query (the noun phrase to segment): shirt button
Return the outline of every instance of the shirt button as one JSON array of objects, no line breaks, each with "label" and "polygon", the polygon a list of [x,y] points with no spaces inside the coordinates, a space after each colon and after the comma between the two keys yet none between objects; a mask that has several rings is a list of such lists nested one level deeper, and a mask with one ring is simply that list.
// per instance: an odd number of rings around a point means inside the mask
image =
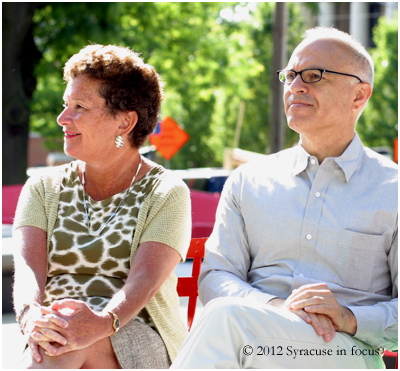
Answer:
[{"label": "shirt button", "polygon": [[321,193],[320,192],[316,192],[315,195],[318,199],[321,195]]},{"label": "shirt button", "polygon": [[307,234],[306,237],[307,240],[311,240],[312,239],[312,235],[311,234]]},{"label": "shirt button", "polygon": [[304,277],[304,276],[301,272],[299,275],[300,277]]},{"label": "shirt button", "polygon": [[316,160],[315,159],[311,159],[310,161],[312,165],[315,165],[316,164]]}]

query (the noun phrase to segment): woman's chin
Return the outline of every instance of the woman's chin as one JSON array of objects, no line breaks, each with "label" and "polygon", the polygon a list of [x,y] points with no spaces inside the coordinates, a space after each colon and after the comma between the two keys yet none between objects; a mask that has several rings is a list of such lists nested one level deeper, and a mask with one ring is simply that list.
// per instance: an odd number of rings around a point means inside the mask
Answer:
[{"label": "woman's chin", "polygon": [[66,155],[73,158],[78,159],[80,159],[78,153],[72,149],[64,145],[64,151],[65,155]]}]

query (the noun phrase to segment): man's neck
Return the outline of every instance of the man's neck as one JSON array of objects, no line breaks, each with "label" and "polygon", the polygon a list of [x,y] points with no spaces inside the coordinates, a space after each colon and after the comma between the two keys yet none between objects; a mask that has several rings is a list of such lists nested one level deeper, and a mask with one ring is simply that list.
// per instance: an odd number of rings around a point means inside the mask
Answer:
[{"label": "man's neck", "polygon": [[341,156],[353,139],[355,135],[353,131],[352,136],[348,135],[344,135],[339,139],[332,140],[331,138],[312,138],[301,135],[301,144],[308,154],[317,158],[319,163],[321,164],[325,158],[332,157],[337,157]]}]

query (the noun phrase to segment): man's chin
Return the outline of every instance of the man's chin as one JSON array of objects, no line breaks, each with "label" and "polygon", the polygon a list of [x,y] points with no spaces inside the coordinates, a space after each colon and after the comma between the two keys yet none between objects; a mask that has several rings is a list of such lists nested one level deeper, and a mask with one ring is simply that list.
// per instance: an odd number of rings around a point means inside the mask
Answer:
[{"label": "man's chin", "polygon": [[288,117],[288,124],[289,128],[298,133],[298,134],[302,134],[303,130],[307,127],[308,123],[303,120],[297,118],[295,119],[289,119]]}]

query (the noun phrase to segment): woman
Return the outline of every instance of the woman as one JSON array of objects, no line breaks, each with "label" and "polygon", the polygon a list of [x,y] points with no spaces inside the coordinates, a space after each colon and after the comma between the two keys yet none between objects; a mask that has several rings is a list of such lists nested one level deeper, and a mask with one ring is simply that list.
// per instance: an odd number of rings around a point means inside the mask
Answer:
[{"label": "woman", "polygon": [[139,148],[154,129],[157,122],[162,98],[162,82],[154,69],[128,48],[113,46],[92,45],[86,47],[68,61],[64,68],[64,78],[67,84],[64,96],[65,108],[57,119],[64,132],[64,152],[78,160],[56,168],[45,175],[29,179],[21,193],[14,225],[14,234],[18,247],[15,257],[14,305],[21,328],[28,338],[22,366],[31,368],[168,368],[175,356],[186,334],[186,329],[179,315],[179,300],[176,291],[175,267],[186,255],[191,233],[190,198],[186,185],[160,166],[140,156]]}]

